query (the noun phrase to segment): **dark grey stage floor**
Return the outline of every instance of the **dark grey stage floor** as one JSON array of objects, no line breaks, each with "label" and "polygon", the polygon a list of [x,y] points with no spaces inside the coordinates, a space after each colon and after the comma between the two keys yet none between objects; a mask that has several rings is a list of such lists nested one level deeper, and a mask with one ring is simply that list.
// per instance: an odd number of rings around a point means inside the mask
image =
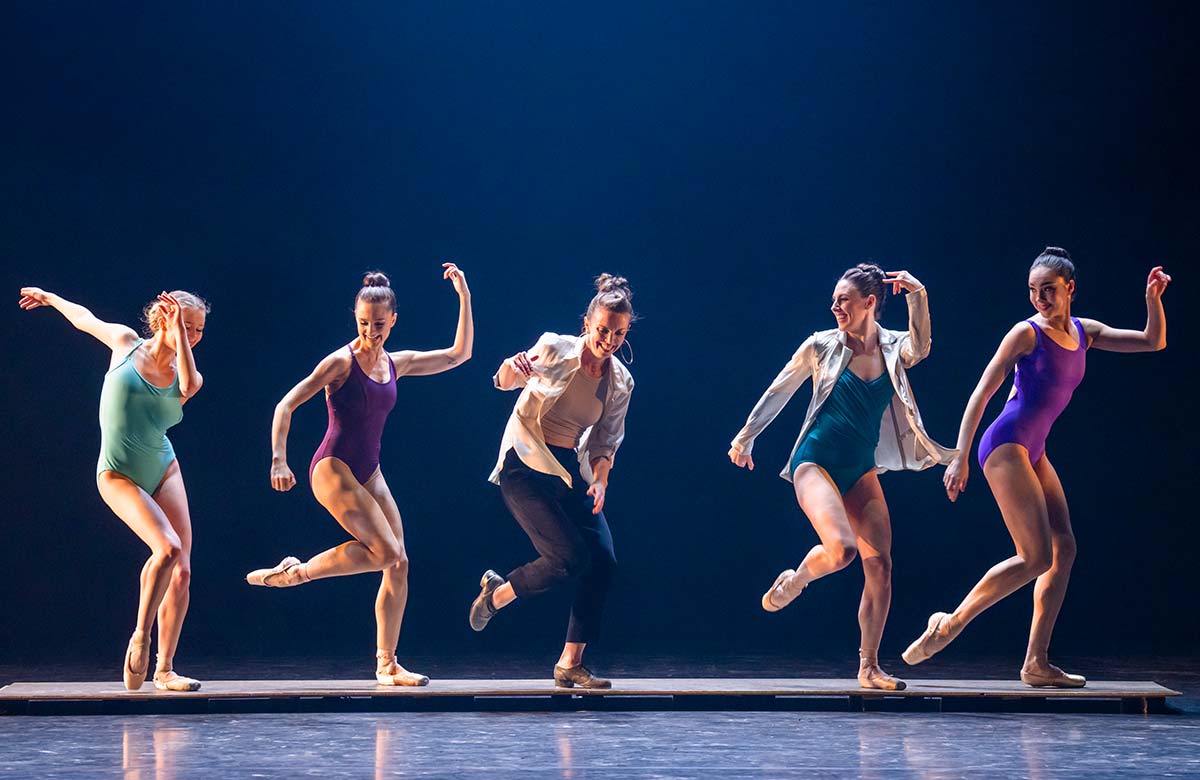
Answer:
[{"label": "dark grey stage floor", "polygon": [[[1171,702],[1172,715],[781,712],[691,712],[361,713],[0,718],[0,778],[109,778],[170,780],[194,777],[340,777],[769,778],[780,777],[953,778],[1200,777],[1200,666],[1195,658],[1060,659],[1073,668],[1104,679],[1152,679],[1186,694]],[[662,657],[610,658],[603,671],[627,676],[823,676],[846,676],[838,664],[744,656],[683,664]],[[927,677],[1004,677],[994,661],[983,660],[934,666]],[[79,679],[78,668],[0,666],[0,683],[19,679]],[[299,662],[276,670],[292,679],[337,677],[328,663]],[[536,676],[538,666],[511,658],[498,664],[496,678]],[[266,667],[253,663],[218,665],[226,677],[262,678]],[[469,667],[434,663],[420,670],[468,677]],[[199,661],[186,671],[208,673]]]}]

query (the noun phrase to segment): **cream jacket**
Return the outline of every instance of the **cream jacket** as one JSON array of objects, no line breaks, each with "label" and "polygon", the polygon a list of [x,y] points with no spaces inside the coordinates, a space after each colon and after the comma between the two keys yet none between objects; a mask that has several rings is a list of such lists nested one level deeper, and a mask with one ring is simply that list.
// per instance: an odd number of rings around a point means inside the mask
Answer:
[{"label": "cream jacket", "polygon": [[[527,353],[538,358],[533,364],[534,374],[528,380],[517,371],[518,387],[524,387],[505,428],[496,466],[488,480],[498,485],[505,456],[513,448],[525,464],[536,471],[560,477],[570,487],[572,478],[547,448],[541,426],[542,415],[553,407],[580,366],[581,353],[584,347],[584,337],[544,333]],[[593,479],[591,462],[598,458],[608,458],[611,462],[624,437],[626,415],[634,382],[627,368],[615,358],[609,360],[609,379],[603,413],[599,421],[583,433],[577,451],[581,475],[590,484]],[[493,378],[495,386],[500,389],[498,372]]]},{"label": "cream jacket", "polygon": [[[892,470],[922,470],[938,464],[948,464],[959,452],[936,444],[925,430],[905,370],[924,359],[931,350],[930,321],[926,289],[922,288],[906,295],[909,312],[908,332],[879,329],[879,343],[895,393],[891,404],[884,414],[875,458],[877,474]],[[733,448],[749,454],[756,438],[775,418],[807,378],[812,377],[814,388],[804,424],[780,477],[791,482],[793,477],[791,463],[796,451],[814,423],[819,412],[853,355],[843,331],[834,329],[815,333],[803,342],[754,407],[744,426],[731,443]]]}]

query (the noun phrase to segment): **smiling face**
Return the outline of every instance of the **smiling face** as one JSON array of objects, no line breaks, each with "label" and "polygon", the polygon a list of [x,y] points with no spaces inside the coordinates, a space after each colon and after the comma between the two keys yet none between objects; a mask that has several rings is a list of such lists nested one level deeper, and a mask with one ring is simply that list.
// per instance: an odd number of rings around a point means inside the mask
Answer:
[{"label": "smiling face", "polygon": [[1069,314],[1071,300],[1075,290],[1075,280],[1067,281],[1055,269],[1040,265],[1034,267],[1030,272],[1028,281],[1030,300],[1035,309],[1046,319]]},{"label": "smiling face", "polygon": [[836,320],[838,329],[843,330],[862,328],[867,322],[874,319],[876,299],[874,295],[863,296],[856,286],[850,280],[844,279],[839,281],[835,287],[832,298],[831,310]]},{"label": "smiling face", "polygon": [[603,360],[615,353],[624,342],[629,330],[631,318],[628,313],[619,313],[597,306],[584,322],[585,330],[585,346],[596,359]]},{"label": "smiling face", "polygon": [[360,300],[355,307],[355,318],[358,335],[362,346],[369,349],[380,348],[386,340],[396,321],[396,315],[388,304],[382,303],[371,303]]}]

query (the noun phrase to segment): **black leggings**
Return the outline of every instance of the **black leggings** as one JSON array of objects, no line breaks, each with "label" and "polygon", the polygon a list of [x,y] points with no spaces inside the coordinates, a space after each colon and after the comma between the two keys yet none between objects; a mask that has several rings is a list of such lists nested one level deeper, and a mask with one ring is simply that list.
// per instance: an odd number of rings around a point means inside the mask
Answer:
[{"label": "black leggings", "polygon": [[587,643],[597,638],[604,604],[616,564],[611,533],[603,513],[593,514],[593,499],[585,493],[589,487],[579,473],[575,452],[567,448],[549,447],[551,451],[572,477],[572,488],[559,477],[535,471],[524,464],[513,449],[507,453],[499,479],[501,492],[506,505],[532,542],[540,557],[510,572],[508,578],[517,597],[524,598],[545,592],[573,580],[578,580],[566,637],[569,643]]}]

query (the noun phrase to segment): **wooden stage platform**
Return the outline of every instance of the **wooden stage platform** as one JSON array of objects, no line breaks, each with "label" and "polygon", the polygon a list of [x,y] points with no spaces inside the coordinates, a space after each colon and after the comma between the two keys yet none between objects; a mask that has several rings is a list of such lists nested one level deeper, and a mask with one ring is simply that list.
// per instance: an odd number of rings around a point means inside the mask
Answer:
[{"label": "wooden stage platform", "polygon": [[557,689],[550,680],[494,680],[438,679],[421,688],[387,687],[364,680],[205,681],[201,691],[185,693],[156,691],[149,682],[141,691],[127,692],[119,682],[99,683],[44,682],[14,683],[0,689],[0,714],[17,715],[393,711],[554,711],[585,710],[638,711],[702,710],[793,711],[1038,712],[1042,711],[1144,713],[1168,711],[1165,699],[1181,694],[1152,682],[1090,682],[1084,689],[1036,689],[1008,680],[910,680],[907,690],[896,692],[864,690],[852,679],[675,678],[671,679],[615,679],[612,690]]}]

